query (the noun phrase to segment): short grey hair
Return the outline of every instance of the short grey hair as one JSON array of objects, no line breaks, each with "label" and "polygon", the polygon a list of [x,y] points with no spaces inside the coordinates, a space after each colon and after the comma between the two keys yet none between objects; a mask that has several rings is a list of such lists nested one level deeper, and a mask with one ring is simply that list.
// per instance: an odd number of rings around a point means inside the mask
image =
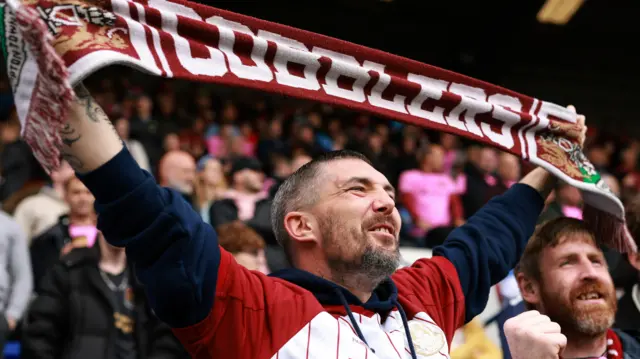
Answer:
[{"label": "short grey hair", "polygon": [[290,249],[290,238],[285,226],[284,219],[287,213],[298,210],[311,205],[317,201],[317,192],[315,188],[320,177],[320,171],[321,165],[332,161],[344,159],[359,159],[371,165],[371,161],[365,156],[359,152],[348,150],[340,150],[325,153],[302,166],[285,180],[280,186],[273,200],[271,208],[271,219],[272,229],[276,239],[280,245],[284,248],[287,258],[291,264],[293,264]]}]

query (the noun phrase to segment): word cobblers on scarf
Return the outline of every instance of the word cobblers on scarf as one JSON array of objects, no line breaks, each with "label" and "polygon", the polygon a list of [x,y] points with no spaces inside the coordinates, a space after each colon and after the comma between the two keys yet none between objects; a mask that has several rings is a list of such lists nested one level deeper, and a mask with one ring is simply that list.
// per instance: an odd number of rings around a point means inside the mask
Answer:
[{"label": "word cobblers on scarf", "polygon": [[41,164],[48,170],[58,165],[58,149],[61,143],[58,133],[73,95],[72,86],[102,67],[117,64],[124,64],[154,75],[251,88],[331,104],[469,138],[514,154],[544,168],[582,190],[586,204],[585,219],[608,245],[622,251],[637,251],[637,246],[626,229],[623,205],[611,192],[580,149],[575,114],[565,108],[452,72],[340,40],[181,0],[96,0],[90,1],[8,0],[2,9],[2,50],[7,60],[9,75],[25,137]]}]

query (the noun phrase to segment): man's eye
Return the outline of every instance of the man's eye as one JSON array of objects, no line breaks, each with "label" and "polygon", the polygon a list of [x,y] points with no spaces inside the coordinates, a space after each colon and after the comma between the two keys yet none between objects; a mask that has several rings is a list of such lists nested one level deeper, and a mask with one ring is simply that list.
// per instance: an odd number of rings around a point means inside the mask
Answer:
[{"label": "man's eye", "polygon": [[353,191],[364,192],[365,190],[366,189],[362,186],[356,186],[352,187],[348,190]]}]

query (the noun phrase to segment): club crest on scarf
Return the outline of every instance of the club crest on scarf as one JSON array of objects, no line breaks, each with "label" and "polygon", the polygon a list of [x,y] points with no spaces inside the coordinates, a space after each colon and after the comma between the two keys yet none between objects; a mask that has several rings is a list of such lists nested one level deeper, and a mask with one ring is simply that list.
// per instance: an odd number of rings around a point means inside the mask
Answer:
[{"label": "club crest on scarf", "polygon": [[108,2],[102,0],[87,2],[75,0],[67,1],[62,4],[56,1],[25,0],[24,3],[35,8],[43,21],[54,36],[53,45],[59,55],[63,57],[70,51],[89,51],[113,49],[126,49],[129,45],[123,36],[128,33],[127,29],[120,27],[115,27],[117,18],[113,12],[104,9]]},{"label": "club crest on scarf", "polygon": [[432,324],[418,320],[413,320],[409,322],[409,328],[414,346],[418,355],[422,357],[428,357],[438,353],[445,347],[445,337],[441,330]]},{"label": "club crest on scarf", "polygon": [[[577,142],[569,140],[569,138],[577,138],[579,131],[574,124],[562,123],[551,120],[546,132],[542,134],[537,142],[538,146],[538,157],[550,163],[564,172],[574,179],[586,183],[594,184],[600,189],[606,191],[611,192],[610,188],[584,154]],[[559,136],[560,132],[566,134],[566,136]]]}]

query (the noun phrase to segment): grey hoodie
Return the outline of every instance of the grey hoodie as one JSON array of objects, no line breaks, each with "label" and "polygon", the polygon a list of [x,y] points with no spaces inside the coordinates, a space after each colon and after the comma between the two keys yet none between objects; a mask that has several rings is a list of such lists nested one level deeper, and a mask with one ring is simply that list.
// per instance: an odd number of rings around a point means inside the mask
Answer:
[{"label": "grey hoodie", "polygon": [[27,241],[22,230],[16,222],[4,212],[0,211],[0,316],[5,317],[9,317],[15,320],[21,319],[30,300],[33,288],[33,281]]}]

